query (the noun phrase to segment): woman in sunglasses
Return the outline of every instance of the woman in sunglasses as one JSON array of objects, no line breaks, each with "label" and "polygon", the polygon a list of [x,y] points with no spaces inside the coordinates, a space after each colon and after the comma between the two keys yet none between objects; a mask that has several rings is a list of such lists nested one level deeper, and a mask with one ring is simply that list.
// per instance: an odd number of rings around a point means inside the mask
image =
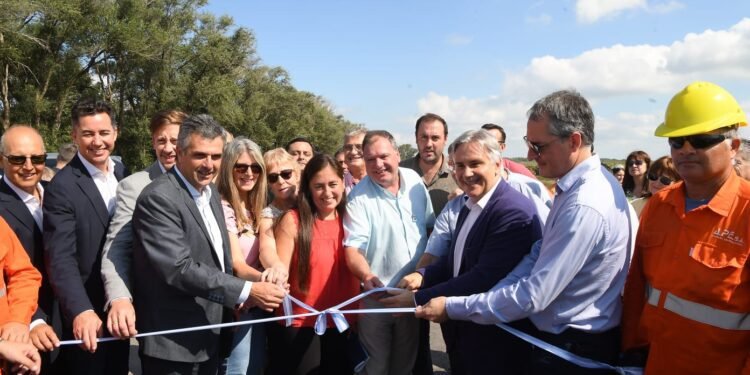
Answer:
[{"label": "woman in sunglasses", "polygon": [[[323,153],[313,157],[307,164],[302,174],[297,208],[290,210],[283,215],[275,230],[278,252],[282,261],[289,266],[290,295],[320,311],[349,299],[359,293],[359,281],[347,267],[343,243],[343,228],[342,221],[346,207],[346,197],[343,176],[343,170],[333,158]],[[347,332],[340,333],[331,319],[327,319],[324,335],[318,336],[315,328],[316,316],[293,319],[290,328],[278,323],[268,329],[274,333],[269,337],[270,354],[269,374],[352,374],[347,355]],[[294,306],[294,314],[306,313],[304,309]],[[353,324],[353,316],[346,315],[348,322]]]},{"label": "woman in sunglasses", "polygon": [[640,198],[633,200],[631,203],[639,217],[640,217],[642,211],[650,197],[665,188],[677,182],[682,180],[677,171],[670,156],[663,156],[652,163],[647,173],[648,191]]},{"label": "woman in sunglasses", "polygon": [[[264,163],[259,145],[248,139],[240,137],[230,142],[225,146],[217,182],[217,187],[221,196],[232,255],[232,266],[236,276],[255,282],[261,279],[262,267],[259,258],[258,221],[261,210],[266,206],[267,187]],[[226,374],[260,374],[264,366],[265,350],[265,326],[259,325],[240,325],[234,332],[232,351],[227,360]],[[258,319],[266,315],[261,309],[253,308],[240,314],[240,320]]]},{"label": "woman in sunglasses", "polygon": [[626,195],[629,199],[639,198],[648,192],[648,183],[646,175],[649,168],[651,159],[647,153],[643,151],[635,151],[630,153],[626,159],[626,168],[627,168],[622,185]]}]

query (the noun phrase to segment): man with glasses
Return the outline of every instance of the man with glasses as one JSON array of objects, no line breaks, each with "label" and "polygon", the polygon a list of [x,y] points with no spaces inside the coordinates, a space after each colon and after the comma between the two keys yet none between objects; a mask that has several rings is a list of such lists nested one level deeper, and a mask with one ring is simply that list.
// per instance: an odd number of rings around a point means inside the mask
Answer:
[{"label": "man with glasses", "polygon": [[[542,239],[510,274],[487,292],[463,297],[437,297],[417,309],[417,316],[439,321],[448,319],[467,320],[482,324],[491,324],[516,321],[528,317],[536,328],[534,335],[547,342],[581,356],[613,364],[617,360],[620,346],[619,324],[622,307],[620,297],[629,264],[630,220],[627,200],[619,184],[607,169],[602,167],[599,157],[592,153],[594,138],[594,117],[588,102],[577,92],[564,90],[552,93],[536,102],[528,112],[527,132],[528,158],[537,162],[542,176],[557,179],[557,194],[549,214]],[[529,374],[587,374],[595,371],[578,367],[543,350],[533,350],[529,364]]]},{"label": "man with glasses", "polygon": [[367,173],[364,161],[362,144],[367,130],[363,128],[359,128],[348,133],[344,136],[344,146],[345,160],[348,170],[344,177],[345,190],[348,195],[355,185],[365,178]]},{"label": "man with glasses", "polygon": [[108,225],[115,208],[115,195],[118,181],[127,176],[124,166],[110,158],[118,133],[114,110],[108,103],[90,98],[82,98],[72,107],[72,138],[78,149],[76,156],[58,173],[46,189],[43,204],[43,226],[45,253],[45,263],[48,275],[63,314],[63,339],[80,339],[84,343],[79,347],[69,345],[61,348],[61,358],[67,366],[64,372],[74,374],[128,374],[129,343],[125,341],[113,342],[98,346],[96,339],[103,335],[102,321],[106,319],[104,312],[105,294],[100,270],[101,254]]},{"label": "man with glasses", "polygon": [[[54,296],[45,271],[43,256],[42,221],[43,214],[41,204],[45,193],[41,178],[46,158],[44,142],[36,129],[23,125],[14,125],[4,132],[0,141],[0,152],[2,156],[2,164],[6,173],[0,182],[0,215],[7,223],[25,250],[25,254],[16,254],[12,252],[5,254],[7,264],[12,265],[20,261],[29,262],[41,272],[42,286],[33,283],[24,288],[23,278],[9,272],[5,272],[8,301],[19,301],[11,306],[15,319],[0,325],[0,339],[12,341],[26,341],[30,339],[39,350],[50,351],[56,348],[61,327],[57,324],[53,328],[53,321],[60,322],[59,312],[53,308]],[[45,371],[54,372],[50,362],[50,356],[57,357],[57,353],[42,355]],[[21,311],[35,311],[33,317],[28,317]],[[38,297],[38,307],[33,303]],[[31,318],[31,325],[26,320]],[[40,345],[49,342],[48,346]]]},{"label": "man with glasses", "polygon": [[693,373],[750,374],[750,271],[747,265],[750,249],[750,183],[737,176],[732,163],[740,145],[737,128],[748,124],[745,114],[731,94],[713,83],[694,82],[675,95],[667,107],[664,121],[655,131],[656,136],[667,137],[674,164],[683,181],[675,183],[652,196],[642,213],[635,253],[624,296],[625,306],[623,321],[624,348],[632,359],[648,352],[645,373]]}]

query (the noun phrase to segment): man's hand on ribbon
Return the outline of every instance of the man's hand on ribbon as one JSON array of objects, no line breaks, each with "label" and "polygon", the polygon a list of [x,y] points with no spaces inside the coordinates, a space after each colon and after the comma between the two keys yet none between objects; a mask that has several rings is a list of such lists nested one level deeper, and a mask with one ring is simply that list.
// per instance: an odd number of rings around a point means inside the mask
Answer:
[{"label": "man's hand on ribbon", "polygon": [[110,304],[107,319],[107,327],[110,333],[115,337],[123,339],[135,336],[137,332],[135,325],[136,317],[134,307],[129,298],[120,298],[113,300]]},{"label": "man's hand on ribbon", "polygon": [[429,320],[433,322],[440,323],[447,321],[449,318],[447,314],[446,307],[446,297],[441,297],[432,298],[427,304],[421,306],[417,306],[415,313],[416,317],[425,319]]},{"label": "man's hand on ribbon", "polygon": [[407,275],[402,278],[396,286],[396,287],[412,291],[416,290],[420,288],[422,284],[423,278],[422,274],[416,272]]},{"label": "man's hand on ribbon", "polygon": [[82,340],[81,348],[92,353],[96,352],[97,346],[97,337],[101,337],[102,331],[102,322],[93,310],[87,310],[78,314],[73,321],[73,336],[78,340]]},{"label": "man's hand on ribbon", "polygon": [[377,288],[384,287],[384,285],[379,279],[376,275],[370,273],[364,277],[362,281],[364,290],[367,291]]},{"label": "man's hand on ribbon", "polygon": [[406,307],[415,307],[414,292],[412,291],[400,289],[401,290],[395,290],[389,289],[387,292],[390,297],[381,298],[379,301],[384,305],[389,308]]},{"label": "man's hand on ribbon", "polygon": [[251,289],[248,299],[243,304],[241,308],[244,309],[255,306],[264,310],[270,312],[279,307],[285,295],[285,290],[276,284],[268,282],[254,282]]}]

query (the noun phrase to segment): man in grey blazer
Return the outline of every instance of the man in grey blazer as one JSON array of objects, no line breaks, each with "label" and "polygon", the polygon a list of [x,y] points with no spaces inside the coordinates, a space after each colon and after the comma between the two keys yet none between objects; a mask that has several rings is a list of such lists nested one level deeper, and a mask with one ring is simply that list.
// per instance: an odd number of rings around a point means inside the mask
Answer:
[{"label": "man in grey blazer", "polygon": [[162,110],[155,114],[150,121],[152,145],[157,161],[145,169],[130,176],[119,182],[116,194],[116,208],[110,223],[102,256],[101,273],[104,284],[106,301],[104,308],[107,313],[107,328],[114,337],[131,337],[137,334],[135,322],[136,318],[131,291],[131,282],[133,235],[131,221],[137,198],[145,187],[153,180],[172,168],[176,161],[175,149],[180,126],[187,116],[184,112],[173,110]]},{"label": "man in grey blazer", "polygon": [[[218,193],[211,182],[218,171],[225,141],[225,133],[222,127],[208,115],[196,115],[185,120],[179,132],[175,167],[149,184],[138,198],[133,216],[134,244],[134,288],[139,331],[152,331],[214,324],[230,321],[233,309],[245,309],[256,305],[268,311],[280,306],[285,290],[275,284],[246,281],[232,276],[232,262],[227,231]],[[140,350],[143,374],[216,374],[221,360],[219,329],[140,338]]]}]

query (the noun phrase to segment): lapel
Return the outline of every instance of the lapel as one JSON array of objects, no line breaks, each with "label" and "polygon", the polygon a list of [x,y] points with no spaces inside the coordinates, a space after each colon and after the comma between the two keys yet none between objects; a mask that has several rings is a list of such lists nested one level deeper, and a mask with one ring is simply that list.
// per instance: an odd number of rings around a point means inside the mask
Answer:
[{"label": "lapel", "polygon": [[[75,182],[83,192],[85,197],[88,199],[104,227],[108,225],[110,217],[107,208],[101,195],[92,178],[79,158],[77,154],[70,162],[72,172],[75,177]],[[117,174],[117,166],[115,171]]]},{"label": "lapel", "polygon": [[7,184],[4,178],[0,182],[0,202],[6,207],[8,212],[15,217],[21,223],[28,228],[31,232],[35,232],[36,224],[33,217],[26,206],[20,198]]},{"label": "lapel", "polygon": [[[219,269],[222,266],[217,256],[217,252],[215,251],[214,246],[205,223],[203,220],[196,203],[184,182],[175,171],[175,167],[166,173],[168,173],[170,179],[172,179],[174,184],[181,189],[182,193],[183,202],[188,209],[195,220],[197,225],[201,230],[206,240],[209,245],[212,258]],[[214,215],[216,218],[216,214],[213,205],[213,199],[216,195],[212,193],[212,200],[211,204]],[[223,233],[221,238],[224,239],[228,242]],[[222,248],[222,253],[226,253],[225,252]],[[231,265],[231,260],[229,264]]]},{"label": "lapel", "polygon": [[[212,196],[210,204],[212,212],[217,223],[221,229],[225,223],[225,219],[223,215],[223,210],[221,206],[220,196],[218,191],[215,186],[212,184],[207,187],[212,189]],[[233,274],[232,265],[231,252],[229,244],[228,231],[226,230],[220,230],[222,239],[223,249],[221,249],[224,256],[224,267],[226,273]]]},{"label": "lapel", "polygon": [[456,241],[459,233],[469,212],[470,212],[469,208],[464,204],[461,209],[458,216],[456,225],[455,229],[452,234],[451,243],[451,250],[449,253],[449,264],[450,274],[453,275],[453,267],[455,260],[455,251]]},{"label": "lapel", "polygon": [[157,161],[147,168],[145,170],[148,174],[151,181],[155,180],[158,177],[162,175],[162,172]]}]

